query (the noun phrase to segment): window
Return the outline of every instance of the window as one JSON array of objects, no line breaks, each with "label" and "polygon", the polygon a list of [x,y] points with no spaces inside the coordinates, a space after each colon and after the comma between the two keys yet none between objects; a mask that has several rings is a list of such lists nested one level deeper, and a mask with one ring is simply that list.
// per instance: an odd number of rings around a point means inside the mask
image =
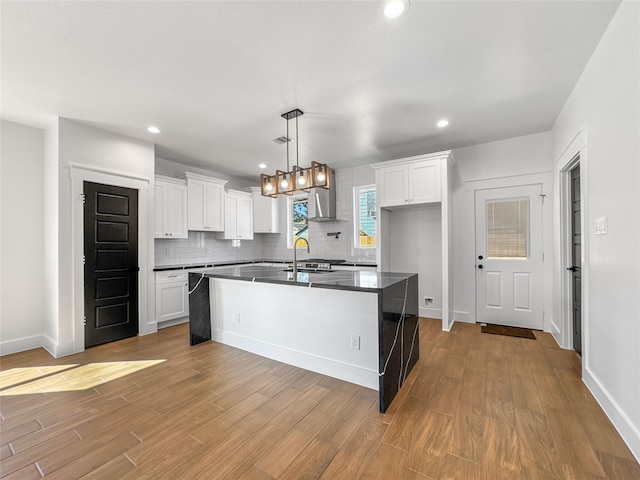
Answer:
[{"label": "window", "polygon": [[[308,239],[308,202],[307,195],[298,195],[288,198],[288,215],[289,219],[288,224],[289,228],[288,229],[288,247],[292,249],[295,239],[302,238]],[[305,245],[303,241],[301,245]]]},{"label": "window", "polygon": [[354,234],[355,244],[355,248],[376,248],[376,231],[377,227],[376,210],[376,193],[375,186],[370,185],[368,186],[362,186],[354,188],[354,222],[355,230]]},{"label": "window", "polygon": [[529,198],[525,199],[495,200],[488,201],[486,206],[487,218],[487,257],[492,258],[528,258]]}]

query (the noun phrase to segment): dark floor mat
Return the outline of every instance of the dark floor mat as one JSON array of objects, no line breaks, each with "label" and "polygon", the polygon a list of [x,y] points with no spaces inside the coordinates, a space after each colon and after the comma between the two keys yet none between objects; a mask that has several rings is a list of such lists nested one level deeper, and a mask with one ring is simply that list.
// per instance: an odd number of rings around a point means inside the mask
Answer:
[{"label": "dark floor mat", "polygon": [[531,329],[498,325],[488,324],[481,326],[481,332],[484,333],[500,335],[532,339],[536,340],[536,337]]}]

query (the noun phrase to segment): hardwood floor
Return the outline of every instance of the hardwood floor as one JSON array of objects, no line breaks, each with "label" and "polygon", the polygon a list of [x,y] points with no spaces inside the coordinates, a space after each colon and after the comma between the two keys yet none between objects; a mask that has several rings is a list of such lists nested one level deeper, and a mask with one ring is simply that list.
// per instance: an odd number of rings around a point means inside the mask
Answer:
[{"label": "hardwood floor", "polygon": [[461,479],[640,479],[640,467],[580,379],[580,365],[575,353],[559,349],[549,334],[537,332],[538,341],[479,333],[480,326],[456,323],[451,333],[440,332],[440,321],[421,319],[421,359],[385,415],[377,412],[377,392],[283,364],[213,342],[188,347],[186,324],[162,330],[158,334],[133,338],[87,350],[80,354],[55,360],[42,349],[2,357],[0,371],[0,475],[7,479],[187,479]]}]

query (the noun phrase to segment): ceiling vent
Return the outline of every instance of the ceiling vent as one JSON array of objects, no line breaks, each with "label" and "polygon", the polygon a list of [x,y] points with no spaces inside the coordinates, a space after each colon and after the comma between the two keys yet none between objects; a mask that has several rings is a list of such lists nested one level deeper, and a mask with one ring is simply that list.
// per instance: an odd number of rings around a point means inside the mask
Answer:
[{"label": "ceiling vent", "polygon": [[273,139],[273,142],[280,145],[288,142],[292,142],[294,140],[291,138],[286,136],[283,136]]}]

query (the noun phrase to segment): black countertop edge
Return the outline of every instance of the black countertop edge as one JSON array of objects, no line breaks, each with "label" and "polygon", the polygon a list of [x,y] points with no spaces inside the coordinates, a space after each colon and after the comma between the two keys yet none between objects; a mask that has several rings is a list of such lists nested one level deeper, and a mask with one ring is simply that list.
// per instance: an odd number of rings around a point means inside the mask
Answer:
[{"label": "black countertop edge", "polygon": [[[397,279],[397,280],[388,285],[377,287],[363,287],[355,285],[347,285],[343,284],[339,285],[330,283],[323,283],[321,279],[316,282],[304,282],[266,277],[240,277],[236,275],[229,275],[208,271],[201,274],[201,275],[208,278],[216,278],[227,279],[251,282],[277,284],[310,288],[319,288],[341,290],[355,291],[375,293],[380,293],[393,284],[398,283],[417,275],[412,273],[403,274],[401,273],[394,273],[388,274]],[[198,276],[201,272],[192,272],[192,274]]]},{"label": "black countertop edge", "polygon": [[[260,259],[256,260],[242,260],[224,261],[188,264],[162,265],[154,267],[153,272],[173,270],[185,270],[203,268],[211,268],[219,266],[226,266],[247,265],[259,263],[278,263],[287,264],[293,262],[290,260],[283,260]],[[369,267],[376,267],[376,263],[361,263],[346,262],[342,263],[332,263],[332,265],[354,266]],[[306,259],[299,259],[299,262],[304,262]]]}]

